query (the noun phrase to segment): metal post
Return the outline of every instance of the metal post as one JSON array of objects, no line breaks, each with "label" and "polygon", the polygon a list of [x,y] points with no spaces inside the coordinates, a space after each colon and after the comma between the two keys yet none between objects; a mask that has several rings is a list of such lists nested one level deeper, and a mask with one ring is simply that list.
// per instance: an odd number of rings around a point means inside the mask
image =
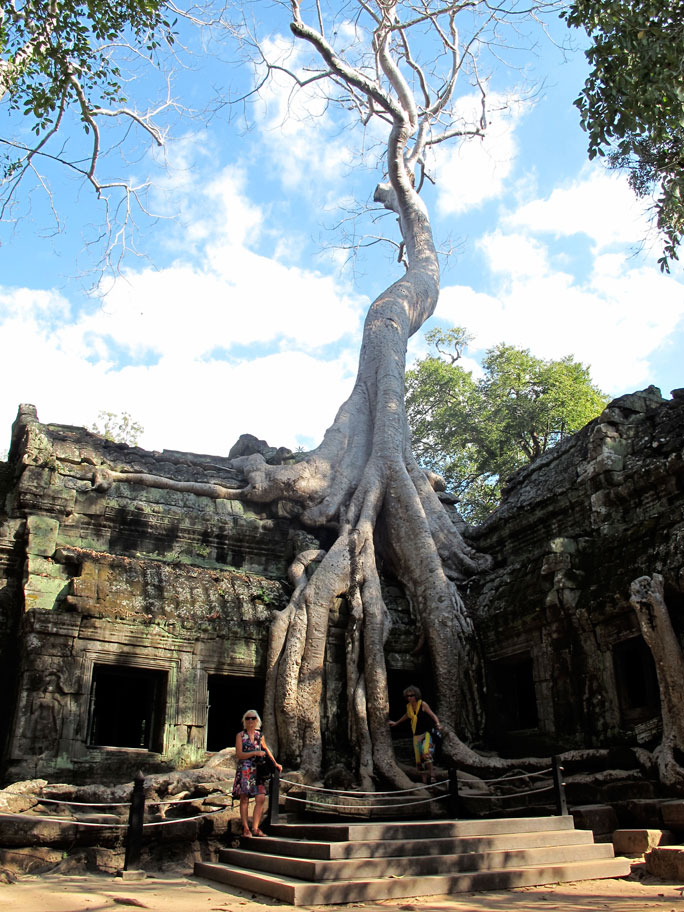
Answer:
[{"label": "metal post", "polygon": [[280,780],[280,770],[274,769],[269,781],[269,801],[267,821],[269,826],[278,824],[279,820],[279,802]]},{"label": "metal post", "polygon": [[128,871],[137,868],[140,862],[145,805],[144,778],[143,772],[139,771],[134,778],[133,790],[129,815],[128,828],[126,836],[126,846],[124,866],[123,870]]},{"label": "metal post", "polygon": [[565,783],[563,780],[563,774],[564,770],[560,762],[560,758],[557,754],[552,757],[553,773],[554,790],[557,814],[563,816],[569,815],[565,790]]},{"label": "metal post", "polygon": [[449,780],[449,794],[448,805],[450,817],[458,819],[460,815],[460,800],[458,788],[458,772],[456,768],[451,768],[448,770]]}]

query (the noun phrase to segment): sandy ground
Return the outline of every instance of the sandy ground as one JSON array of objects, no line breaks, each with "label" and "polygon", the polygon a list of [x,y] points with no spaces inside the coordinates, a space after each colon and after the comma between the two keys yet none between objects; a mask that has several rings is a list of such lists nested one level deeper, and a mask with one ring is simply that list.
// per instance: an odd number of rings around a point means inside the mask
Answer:
[{"label": "sandy ground", "polygon": [[[274,906],[286,910],[293,907],[195,877],[151,877],[139,882],[124,882],[119,878],[103,875],[48,875],[23,876],[14,883],[0,885],[0,910],[16,912],[107,912],[140,909],[150,912],[273,912]],[[359,910],[366,912],[503,912],[644,912],[684,912],[684,885],[659,882],[645,874],[638,864],[629,878],[587,881],[493,892],[422,897],[333,906],[297,907],[302,909]]]}]

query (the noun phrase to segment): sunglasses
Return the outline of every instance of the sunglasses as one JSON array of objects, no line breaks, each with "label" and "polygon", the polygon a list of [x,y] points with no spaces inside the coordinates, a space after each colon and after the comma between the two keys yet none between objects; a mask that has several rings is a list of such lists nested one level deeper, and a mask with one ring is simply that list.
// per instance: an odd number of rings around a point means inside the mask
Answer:
[{"label": "sunglasses", "polygon": [[258,717],[254,716],[246,716],[245,719],[245,721],[256,721]]}]

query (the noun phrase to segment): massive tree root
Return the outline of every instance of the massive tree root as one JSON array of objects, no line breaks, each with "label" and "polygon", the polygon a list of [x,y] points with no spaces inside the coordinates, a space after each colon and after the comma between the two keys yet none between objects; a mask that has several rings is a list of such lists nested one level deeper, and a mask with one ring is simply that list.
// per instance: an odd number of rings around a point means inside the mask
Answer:
[{"label": "massive tree root", "polygon": [[369,782],[372,770],[399,786],[408,783],[395,761],[388,726],[388,701],[384,646],[389,630],[388,613],[382,597],[378,563],[391,570],[403,584],[417,614],[429,648],[440,717],[447,723],[446,749],[453,759],[473,765],[480,760],[455,734],[474,738],[482,727],[480,664],[472,626],[455,585],[490,563],[465,543],[411,452],[404,406],[405,353],[408,339],[432,312],[437,300],[440,277],[425,208],[403,174],[401,204],[393,187],[381,185],[375,196],[399,214],[410,262],[406,274],[378,297],[367,315],[356,383],[320,446],[299,464],[270,467],[259,454],[235,459],[249,482],[236,496],[262,502],[289,500],[300,505],[300,521],[310,527],[335,528],[337,537],[327,553],[308,550],[297,557],[289,573],[294,589],[290,603],[273,621],[268,652],[265,718],[282,760],[306,777],[318,777],[321,769],[321,706],[328,616],[335,599],[344,596],[350,609],[347,642],[347,696],[350,738],[358,757],[362,781]]},{"label": "massive tree root", "polygon": [[680,763],[684,753],[684,659],[681,648],[671,622],[664,595],[664,579],[659,573],[651,577],[645,576],[632,581],[630,600],[636,612],[644,639],[651,650],[655,663],[660,693],[663,732],[661,744],[653,751],[661,782],[684,793],[684,769]]}]

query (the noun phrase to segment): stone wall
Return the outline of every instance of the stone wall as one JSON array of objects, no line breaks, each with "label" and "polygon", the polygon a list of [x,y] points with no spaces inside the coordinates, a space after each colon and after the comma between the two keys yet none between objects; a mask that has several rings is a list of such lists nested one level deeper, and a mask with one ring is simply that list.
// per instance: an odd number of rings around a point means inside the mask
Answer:
[{"label": "stone wall", "polygon": [[[509,479],[501,507],[471,536],[478,547],[495,558],[493,570],[470,586],[466,601],[476,616],[488,672],[490,712],[489,743],[519,751],[640,743],[651,744],[658,738],[659,714],[655,672],[629,601],[629,584],[637,577],[658,572],[665,577],[668,606],[681,639],[684,623],[684,391],[675,391],[668,401],[654,387],[617,399],[584,429]],[[537,707],[528,706],[531,694]]]},{"label": "stone wall", "polygon": [[[263,506],[117,480],[104,491],[97,481],[105,472],[137,473],[236,488],[242,485],[228,458],[164,451],[159,454],[109,442],[80,428],[40,424],[32,406],[22,406],[15,424],[8,463],[0,466],[0,664],[5,778],[127,779],[142,765],[146,772],[201,763],[210,750],[231,743],[246,703],[260,707],[268,631],[273,612],[288,603],[287,566],[304,543],[319,545],[284,505]],[[675,628],[684,637],[684,393],[667,401],[651,388],[615,401],[594,422],[509,480],[501,507],[481,526],[468,532],[475,545],[495,558],[492,569],[469,585],[464,594],[480,635],[488,686],[488,726],[485,745],[513,754],[544,753],[580,746],[654,745],[660,732],[656,677],[629,601],[629,583],[640,574],[662,573]],[[387,652],[392,713],[405,683],[414,681],[430,695],[429,657],[416,653],[416,620],[398,585],[385,579],[385,593],[393,624]],[[346,605],[341,599],[331,615],[322,713],[327,764],[345,759],[347,716],[343,673]]]},{"label": "stone wall", "polygon": [[[206,749],[208,675],[243,677],[246,691],[262,675],[267,632],[273,609],[286,605],[287,593],[283,580],[292,546],[288,521],[266,510],[254,511],[237,501],[217,500],[136,485],[118,484],[105,494],[93,490],[93,473],[103,468],[168,475],[177,479],[239,485],[226,460],[172,452],[152,453],[107,441],[80,428],[40,425],[32,407],[23,407],[15,424],[9,459],[11,475],[0,539],[5,585],[2,615],[5,651],[14,661],[16,705],[7,740],[8,776],[54,775],[127,774],[144,760],[147,769],[196,762]],[[163,720],[155,719],[156,733],[141,732],[146,749],[100,746],[92,731],[94,682],[99,672],[109,700],[115,699],[119,673],[123,700],[139,682],[148,701],[162,700],[151,691],[164,691]],[[238,692],[234,719],[227,723],[226,744],[233,738],[241,712]]]}]

